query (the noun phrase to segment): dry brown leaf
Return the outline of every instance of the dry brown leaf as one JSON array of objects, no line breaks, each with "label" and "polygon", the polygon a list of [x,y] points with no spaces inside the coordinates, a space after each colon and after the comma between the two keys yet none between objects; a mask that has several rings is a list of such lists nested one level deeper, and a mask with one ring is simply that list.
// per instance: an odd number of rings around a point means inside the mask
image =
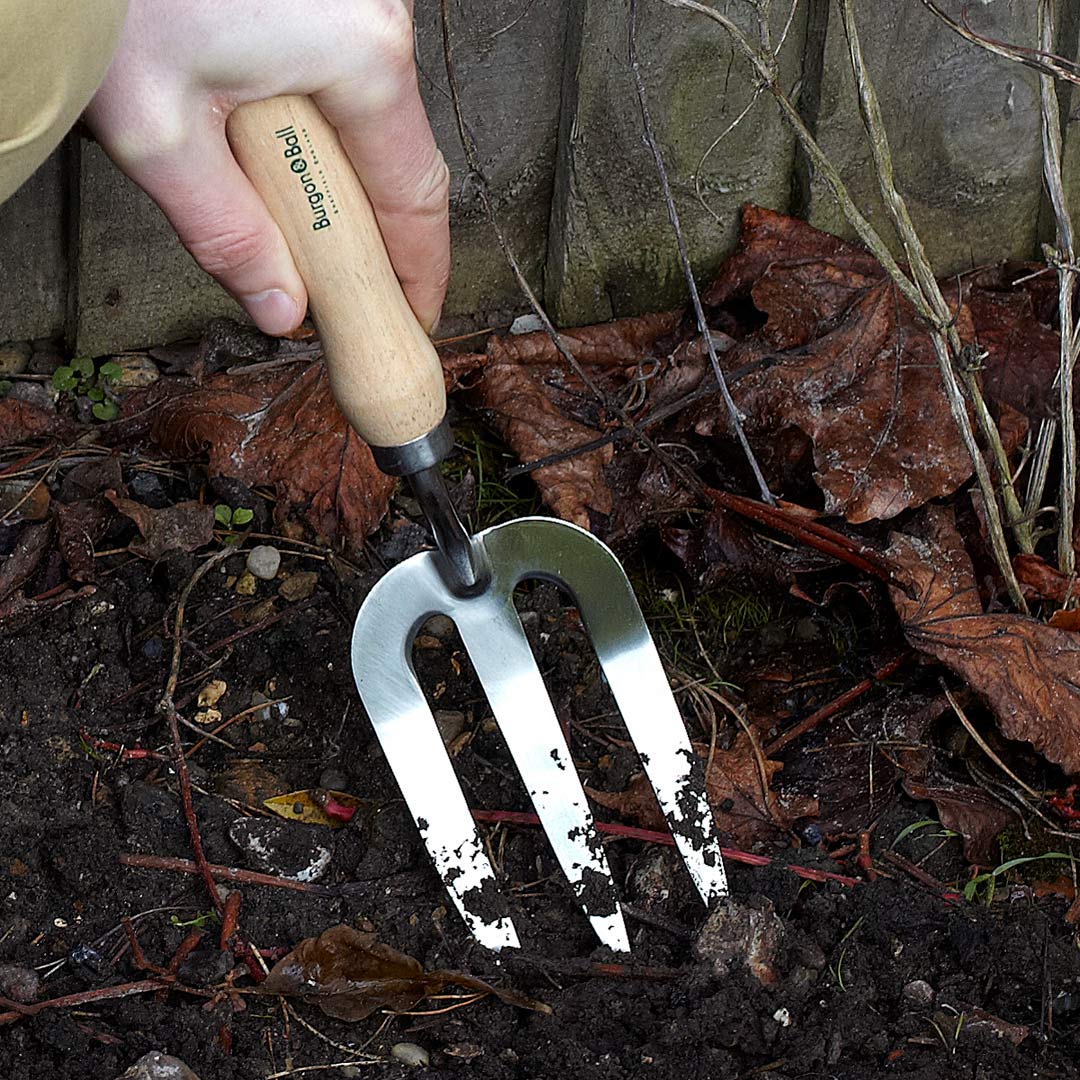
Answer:
[{"label": "dry brown leaf", "polygon": [[[774,839],[777,831],[785,831],[799,818],[816,816],[818,808],[817,800],[798,796],[788,798],[780,796],[771,790],[772,779],[784,768],[782,763],[764,758],[768,793],[763,792],[759,765],[748,737],[743,731],[736,738],[729,750],[715,749],[712,767],[706,775],[706,791],[718,828],[732,837],[735,843],[745,847],[764,839]],[[643,773],[635,776],[623,792],[612,793],[586,788],[587,793],[597,803],[626,817],[647,829],[667,831],[666,822],[647,777]],[[707,760],[710,748],[695,743],[698,755]]]},{"label": "dry brown leaf", "polygon": [[304,940],[276,964],[260,988],[263,992],[292,997],[301,997],[315,1004],[326,1014],[347,1021],[362,1020],[378,1009],[401,1011],[410,1009],[426,997],[439,993],[450,984],[499,997],[504,1003],[549,1014],[550,1007],[510,990],[494,987],[480,979],[460,972],[445,970],[426,972],[418,961],[377,940],[376,935],[342,924],[330,928],[317,937]]},{"label": "dry brown leaf", "polygon": [[1030,554],[1018,554],[1013,557],[1013,567],[1020,583],[1032,589],[1045,599],[1063,604],[1070,595],[1080,598],[1080,582],[1051,566],[1038,556]]},{"label": "dry brown leaf", "polygon": [[940,779],[924,784],[908,776],[903,782],[904,789],[911,798],[933,802],[944,827],[957,833],[963,838],[964,855],[968,862],[978,865],[994,865],[996,838],[1013,820],[1013,814],[981,789],[971,785],[957,784]]},{"label": "dry brown leaf", "polygon": [[1076,635],[1019,615],[982,613],[972,564],[949,511],[935,506],[925,511],[923,534],[893,533],[888,554],[898,581],[906,587],[889,589],[910,644],[947,665],[987,702],[1004,736],[1030,742],[1039,752],[1071,774],[1080,773],[1080,640]]},{"label": "dry brown leaf", "polygon": [[[544,392],[536,372],[516,363],[493,362],[486,368],[478,392],[481,403],[494,427],[523,462],[530,462],[586,443],[596,438],[598,432],[564,415]],[[562,518],[588,528],[590,509],[607,515],[612,510],[612,493],[604,478],[603,468],[614,456],[610,445],[535,470],[532,474],[546,505]]]},{"label": "dry brown leaf", "polygon": [[76,430],[75,425],[55,412],[12,397],[0,398],[0,448],[44,436],[53,436],[63,439],[72,437]]},{"label": "dry brown leaf", "polygon": [[199,387],[170,388],[157,405],[152,434],[163,450],[177,458],[208,452],[210,475],[238,478],[250,487],[268,483],[276,489],[275,518],[280,523],[292,517],[304,517],[318,535],[328,540],[342,538],[350,550],[359,549],[384,516],[395,481],[377,470],[367,446],[351,429],[333,401],[325,366],[319,361],[301,370],[212,375]]},{"label": "dry brown leaf", "polygon": [[210,543],[213,538],[214,512],[211,506],[190,500],[157,509],[119,496],[110,490],[105,496],[119,511],[134,522],[143,538],[131,541],[129,548],[133,553],[152,560],[158,560],[171,551],[191,552]]},{"label": "dry brown leaf", "polygon": [[0,602],[5,600],[26,582],[35,571],[48,547],[52,532],[51,523],[41,522],[27,525],[22,532],[15,547],[0,565]]},{"label": "dry brown leaf", "polygon": [[[583,365],[620,366],[635,364],[662,337],[677,330],[684,314],[679,310],[618,319],[602,324],[559,331],[560,340],[568,352]],[[493,336],[488,345],[489,355],[499,362],[525,365],[560,366],[564,363],[550,336],[544,330],[517,335]]]}]

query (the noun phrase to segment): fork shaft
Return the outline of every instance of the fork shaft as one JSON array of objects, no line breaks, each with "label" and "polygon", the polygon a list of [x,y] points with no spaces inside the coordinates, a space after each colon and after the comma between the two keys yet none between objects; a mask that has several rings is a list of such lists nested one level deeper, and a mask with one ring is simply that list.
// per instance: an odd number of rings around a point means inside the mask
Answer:
[{"label": "fork shaft", "polygon": [[482,549],[466,531],[452,503],[442,474],[436,465],[410,474],[407,478],[433,533],[439,554],[438,567],[444,582],[453,595],[463,598],[476,595],[486,589],[490,581],[490,568]]}]

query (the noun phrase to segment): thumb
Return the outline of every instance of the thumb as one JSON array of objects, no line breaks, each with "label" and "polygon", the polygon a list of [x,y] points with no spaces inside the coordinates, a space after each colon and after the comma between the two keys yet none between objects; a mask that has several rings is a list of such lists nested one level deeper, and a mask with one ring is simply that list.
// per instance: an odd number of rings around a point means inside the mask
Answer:
[{"label": "thumb", "polygon": [[263,333],[280,336],[296,328],[305,316],[308,295],[284,238],[260,197],[235,160],[225,136],[224,126],[200,125],[186,133],[181,145],[171,148],[167,154],[136,162],[125,162],[125,171],[150,195],[168,217],[177,234],[199,265],[217,279],[243,306]]}]

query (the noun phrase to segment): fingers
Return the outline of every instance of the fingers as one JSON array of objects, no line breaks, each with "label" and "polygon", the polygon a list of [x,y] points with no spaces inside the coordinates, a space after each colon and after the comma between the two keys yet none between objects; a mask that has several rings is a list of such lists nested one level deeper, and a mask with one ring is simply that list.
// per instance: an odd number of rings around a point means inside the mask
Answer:
[{"label": "fingers", "polygon": [[360,87],[337,88],[315,95],[317,103],[340,133],[345,148],[371,200],[392,263],[417,319],[429,333],[434,329],[440,314],[450,273],[450,238],[448,209],[449,173],[437,148],[419,95],[410,51],[406,70],[402,70],[396,92],[375,105]]},{"label": "fingers", "polygon": [[143,160],[124,160],[123,168],[161,207],[182,241],[201,267],[223,284],[242,305],[262,332],[278,336],[297,328],[304,316],[308,297],[285,240],[263,202],[234,159],[226,139],[223,124],[216,115],[210,121],[190,126],[179,144]]}]

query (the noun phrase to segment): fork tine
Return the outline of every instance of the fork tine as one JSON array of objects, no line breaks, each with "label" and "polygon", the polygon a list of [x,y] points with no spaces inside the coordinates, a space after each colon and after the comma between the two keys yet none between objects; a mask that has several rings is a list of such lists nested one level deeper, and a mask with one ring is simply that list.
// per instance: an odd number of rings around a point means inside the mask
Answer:
[{"label": "fork tine", "polygon": [[498,906],[502,901],[495,877],[436,724],[413,669],[410,655],[416,628],[428,616],[436,612],[443,591],[431,562],[422,555],[410,569],[411,589],[405,589],[388,574],[370,592],[355,625],[352,641],[352,664],[357,687],[385,755],[435,866],[463,920],[480,943],[493,950],[520,946],[513,924]]},{"label": "fork tine", "polygon": [[707,903],[728,894],[726,874],[710,808],[706,799],[700,762],[692,748],[660,660],[625,572],[609,549],[588,532],[570,524],[546,519],[526,519],[483,534],[493,562],[519,566],[522,576],[547,578],[568,589],[576,602],[602,668],[683,859],[701,897]]},{"label": "fork tine", "polygon": [[614,951],[629,952],[629,941],[614,885],[588,803],[534,657],[509,594],[500,595],[494,588],[490,595],[463,607],[457,614],[457,626],[511,754],[562,869],[599,939]]}]

